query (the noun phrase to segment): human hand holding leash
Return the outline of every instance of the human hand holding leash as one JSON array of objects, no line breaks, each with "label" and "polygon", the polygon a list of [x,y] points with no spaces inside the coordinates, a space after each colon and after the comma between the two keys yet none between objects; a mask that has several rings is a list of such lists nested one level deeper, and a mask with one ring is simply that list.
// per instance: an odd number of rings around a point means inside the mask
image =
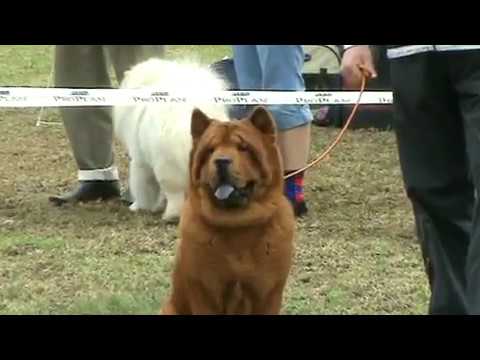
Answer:
[{"label": "human hand holding leash", "polygon": [[363,75],[368,79],[374,79],[378,77],[375,67],[372,53],[368,45],[355,45],[345,50],[342,60],[341,69],[342,76],[344,80],[344,84],[347,89],[357,89],[361,86]]}]

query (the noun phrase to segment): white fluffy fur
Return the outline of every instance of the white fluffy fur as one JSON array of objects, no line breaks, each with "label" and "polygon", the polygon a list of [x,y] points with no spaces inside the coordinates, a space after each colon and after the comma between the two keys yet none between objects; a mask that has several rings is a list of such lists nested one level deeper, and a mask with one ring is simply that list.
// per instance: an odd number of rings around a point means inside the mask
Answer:
[{"label": "white fluffy fur", "polygon": [[[192,111],[196,106],[210,117],[223,121],[228,121],[227,110],[225,106],[209,103],[196,103],[180,104],[171,103],[167,104],[155,104],[115,107],[114,112],[114,126],[115,134],[126,147],[130,156],[129,185],[134,201],[130,210],[162,211],[167,206],[162,219],[169,221],[179,218],[188,184],[188,174],[189,156],[192,145],[190,129]],[[179,91],[205,94],[226,90],[226,84],[208,68],[192,62],[182,63],[157,59],[151,59],[143,63],[137,65],[125,74],[121,87],[130,89],[149,88],[172,92]]]}]

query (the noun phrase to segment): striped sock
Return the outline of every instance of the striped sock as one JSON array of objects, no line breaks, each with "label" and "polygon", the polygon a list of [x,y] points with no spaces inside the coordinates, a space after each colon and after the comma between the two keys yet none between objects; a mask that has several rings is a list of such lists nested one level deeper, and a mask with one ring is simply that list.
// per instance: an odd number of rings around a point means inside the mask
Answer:
[{"label": "striped sock", "polygon": [[[305,201],[304,194],[304,174],[303,172],[289,178],[285,182],[285,193],[288,199],[294,204],[302,203]],[[286,173],[287,176],[290,172],[291,173],[295,171],[291,171]]]}]

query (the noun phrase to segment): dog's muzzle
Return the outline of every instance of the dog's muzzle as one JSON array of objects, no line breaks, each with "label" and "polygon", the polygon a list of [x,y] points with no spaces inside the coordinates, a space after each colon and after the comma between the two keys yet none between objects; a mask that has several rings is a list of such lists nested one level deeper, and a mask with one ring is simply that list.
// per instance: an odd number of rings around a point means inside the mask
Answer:
[{"label": "dog's muzzle", "polygon": [[232,161],[229,157],[220,157],[214,161],[217,168],[217,175],[218,179],[217,184],[213,189],[214,193],[213,194],[217,204],[221,207],[226,208],[239,208],[247,205],[250,197],[253,191],[254,183],[252,182],[248,183],[245,187],[241,188],[237,187],[234,182],[230,173],[230,168]]}]

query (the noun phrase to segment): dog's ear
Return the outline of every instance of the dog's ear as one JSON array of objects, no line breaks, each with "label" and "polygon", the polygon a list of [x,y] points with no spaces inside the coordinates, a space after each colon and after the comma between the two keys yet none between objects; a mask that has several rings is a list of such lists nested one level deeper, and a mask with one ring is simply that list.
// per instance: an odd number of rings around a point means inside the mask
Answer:
[{"label": "dog's ear", "polygon": [[197,108],[196,107],[193,111],[192,115],[191,124],[191,134],[194,140],[195,139],[199,139],[211,124],[212,120],[205,115],[202,111]]},{"label": "dog's ear", "polygon": [[254,109],[254,110],[248,119],[252,124],[256,128],[265,135],[269,135],[275,137],[276,133],[276,125],[274,120],[272,116],[268,110],[265,107],[259,106]]}]

